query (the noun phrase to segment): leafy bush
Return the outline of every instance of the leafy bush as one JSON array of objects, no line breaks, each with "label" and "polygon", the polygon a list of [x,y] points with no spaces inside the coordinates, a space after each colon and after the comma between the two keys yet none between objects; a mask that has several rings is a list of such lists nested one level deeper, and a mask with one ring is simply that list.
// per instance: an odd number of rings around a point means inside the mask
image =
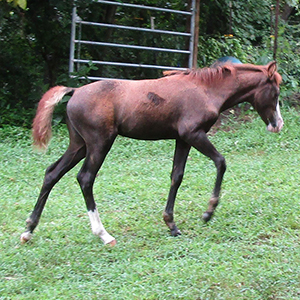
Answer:
[{"label": "leafy bush", "polygon": [[[214,37],[209,37],[201,36],[199,39],[199,46],[198,65],[201,67],[208,66],[214,62],[217,59],[224,56],[233,56],[239,59],[244,63],[265,64],[273,60],[274,36],[269,36],[263,37],[260,44],[256,46],[248,43],[245,43],[243,39],[230,35],[224,35],[226,36]],[[278,34],[278,44],[276,56],[279,71],[282,76],[283,80],[281,87],[281,99],[284,99],[286,104],[290,106],[299,105],[299,101],[300,55],[300,33],[299,26],[286,24],[282,23],[279,27]]]},{"label": "leafy bush", "polygon": [[201,36],[199,37],[198,56],[198,63],[200,67],[208,66],[212,64],[216,60],[221,57],[226,56],[232,56],[237,58],[244,63],[252,63],[253,59],[250,57],[250,53],[253,53],[253,47],[250,45],[245,46],[240,39],[231,35],[226,35],[218,38]]}]

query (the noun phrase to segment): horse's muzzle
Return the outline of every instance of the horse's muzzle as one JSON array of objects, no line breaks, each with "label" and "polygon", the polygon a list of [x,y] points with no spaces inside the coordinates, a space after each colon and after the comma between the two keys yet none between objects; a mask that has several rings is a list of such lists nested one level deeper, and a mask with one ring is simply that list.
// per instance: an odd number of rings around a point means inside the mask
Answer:
[{"label": "horse's muzzle", "polygon": [[268,119],[269,124],[268,122],[267,129],[268,131],[276,133],[280,132],[284,124],[283,118],[282,118],[280,110],[279,103],[277,103],[276,109],[273,114],[272,118]]},{"label": "horse's muzzle", "polygon": [[279,118],[274,122],[270,122],[267,127],[267,130],[271,132],[277,133],[280,132],[283,127],[284,123],[283,119],[281,117]]}]

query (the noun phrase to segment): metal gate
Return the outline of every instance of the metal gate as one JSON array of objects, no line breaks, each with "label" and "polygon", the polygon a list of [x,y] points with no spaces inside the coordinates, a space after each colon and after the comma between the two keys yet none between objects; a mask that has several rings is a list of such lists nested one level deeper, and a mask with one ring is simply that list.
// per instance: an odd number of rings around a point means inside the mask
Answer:
[{"label": "metal gate", "polygon": [[[195,67],[196,62],[195,49],[195,43],[198,43],[198,38],[195,39],[196,3],[197,0],[191,0],[191,7],[190,11],[175,10],[171,9],[156,7],[125,3],[101,0],[94,0],[100,4],[112,5],[137,9],[137,8],[146,10],[164,12],[173,14],[189,16],[190,20],[190,32],[184,32],[161,30],[155,29],[152,23],[151,28],[145,28],[119,25],[104,23],[91,22],[82,20],[77,14],[77,8],[73,7],[72,20],[71,40],[70,47],[69,72],[70,77],[74,77],[74,71],[78,71],[81,64],[86,64],[91,63],[97,65],[103,65],[129,67],[147,68],[167,70],[173,69],[184,70],[187,68],[172,66],[155,65],[153,64],[129,63],[110,61],[103,61],[91,59],[89,60],[80,58],[80,49],[81,45],[88,45],[125,48],[152,51],[157,52],[180,53],[178,54],[188,55],[188,68]],[[184,36],[189,38],[189,49],[174,49],[123,44],[83,40],[81,38],[81,27],[82,25],[120,29],[137,31],[150,33],[151,32],[164,35]],[[85,78],[92,80],[98,80],[113,79],[109,78],[90,76],[86,76]]]}]

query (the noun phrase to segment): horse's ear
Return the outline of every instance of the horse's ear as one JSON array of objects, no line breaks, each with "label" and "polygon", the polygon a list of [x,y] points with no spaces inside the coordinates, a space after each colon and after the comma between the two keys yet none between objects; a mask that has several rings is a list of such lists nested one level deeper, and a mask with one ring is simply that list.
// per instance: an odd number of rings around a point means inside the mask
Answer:
[{"label": "horse's ear", "polygon": [[270,62],[267,66],[268,77],[271,78],[272,78],[274,74],[277,70],[277,68],[276,61],[271,61],[273,62]]}]

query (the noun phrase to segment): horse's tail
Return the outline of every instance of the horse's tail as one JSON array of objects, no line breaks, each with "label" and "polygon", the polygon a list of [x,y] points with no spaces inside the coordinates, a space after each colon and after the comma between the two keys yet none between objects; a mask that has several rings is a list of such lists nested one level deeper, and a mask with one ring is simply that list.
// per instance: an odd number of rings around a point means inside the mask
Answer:
[{"label": "horse's tail", "polygon": [[55,107],[62,99],[66,94],[70,93],[75,91],[75,88],[71,88],[62,86],[55,86],[46,92],[43,96],[39,102],[35,118],[34,117],[32,128],[33,141],[35,146],[46,149],[51,137],[51,124],[53,113]]}]

